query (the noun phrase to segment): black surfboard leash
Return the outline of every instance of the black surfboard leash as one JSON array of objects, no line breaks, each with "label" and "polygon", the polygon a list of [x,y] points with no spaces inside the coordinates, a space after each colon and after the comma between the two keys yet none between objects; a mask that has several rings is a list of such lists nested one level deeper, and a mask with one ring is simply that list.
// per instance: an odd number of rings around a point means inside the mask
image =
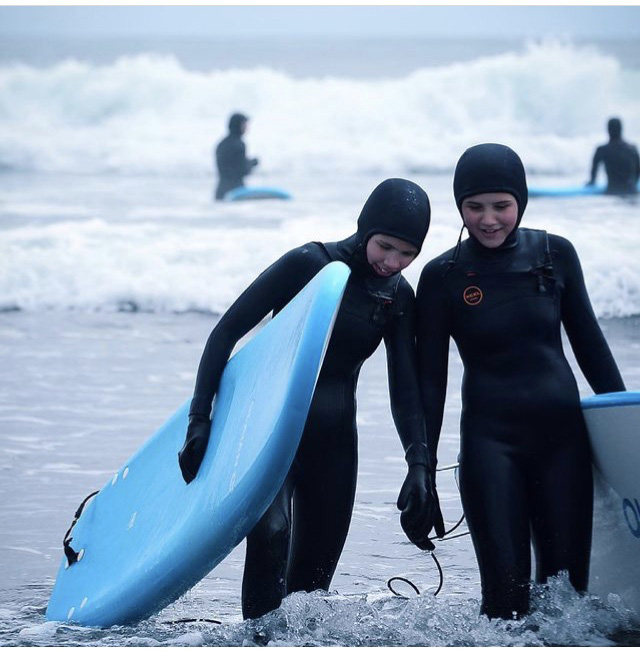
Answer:
[{"label": "black surfboard leash", "polygon": [[[449,536],[463,523],[465,518],[464,513],[453,527],[446,531],[442,538],[433,537],[429,537],[429,541],[436,541],[443,542],[470,535],[468,531]],[[393,576],[387,582],[387,586],[394,595],[406,599],[406,597],[393,588],[392,582],[403,582],[409,586],[415,591],[416,595],[420,595],[420,591],[416,585],[408,579],[400,576]],[[434,562],[438,571],[439,577],[438,587],[432,595],[437,596],[440,592],[444,582],[444,575],[442,567],[433,551],[428,551]],[[454,470],[456,484],[458,483],[457,472],[460,464],[454,464],[437,469],[438,472],[450,470]]]},{"label": "black surfboard leash", "polygon": [[175,620],[165,621],[161,624],[170,625],[190,623],[200,623],[200,622],[212,624],[221,625],[222,621],[214,619],[202,618],[196,618],[192,617],[190,618],[187,617],[178,619]]},{"label": "black surfboard leash", "polygon": [[71,534],[74,527],[81,515],[88,501],[100,491],[95,491],[86,496],[85,498],[81,503],[75,512],[73,520],[63,539],[63,547],[65,556],[69,565],[70,566],[79,560],[79,553],[72,548],[70,544],[72,540]]}]

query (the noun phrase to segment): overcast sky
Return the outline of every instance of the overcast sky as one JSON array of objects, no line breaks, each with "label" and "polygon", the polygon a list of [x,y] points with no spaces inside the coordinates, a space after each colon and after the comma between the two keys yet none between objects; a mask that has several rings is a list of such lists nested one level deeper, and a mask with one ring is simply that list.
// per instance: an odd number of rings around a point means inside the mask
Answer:
[{"label": "overcast sky", "polygon": [[442,6],[378,6],[374,5],[326,6],[285,5],[219,6],[61,6],[0,6],[0,35],[60,35],[105,36],[109,35],[246,37],[285,35],[363,36],[407,36],[540,37],[544,36],[622,38],[640,37],[640,6]]}]

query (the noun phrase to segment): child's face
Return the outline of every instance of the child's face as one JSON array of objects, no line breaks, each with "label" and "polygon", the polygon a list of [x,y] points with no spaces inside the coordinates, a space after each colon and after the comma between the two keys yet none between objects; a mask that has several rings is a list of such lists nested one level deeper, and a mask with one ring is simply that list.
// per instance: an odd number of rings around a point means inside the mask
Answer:
[{"label": "child's face", "polygon": [[382,234],[374,234],[367,242],[366,250],[367,260],[379,276],[390,276],[406,268],[416,258],[418,251],[416,247],[405,241],[395,237]]},{"label": "child's face", "polygon": [[484,246],[488,248],[496,248],[502,245],[517,223],[518,213],[518,205],[513,195],[502,192],[495,193],[483,193],[465,198],[462,203],[461,209],[464,222],[469,232]]}]

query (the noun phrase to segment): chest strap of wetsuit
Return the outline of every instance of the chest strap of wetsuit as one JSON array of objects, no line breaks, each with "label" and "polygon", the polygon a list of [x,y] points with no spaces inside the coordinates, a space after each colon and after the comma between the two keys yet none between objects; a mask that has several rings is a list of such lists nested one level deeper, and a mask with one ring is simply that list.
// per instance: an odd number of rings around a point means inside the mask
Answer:
[{"label": "chest strap of wetsuit", "polygon": [[444,273],[445,276],[450,272],[457,263],[460,251],[462,240],[462,236],[465,228],[465,224],[463,222],[459,235],[457,242],[452,255],[451,259],[446,262],[447,266]]},{"label": "chest strap of wetsuit", "polygon": [[[550,248],[548,234],[545,230],[531,229],[521,229],[520,236],[522,240],[526,240],[526,243],[521,241],[518,245],[525,251],[519,255],[524,256],[526,261],[527,250],[531,249],[535,252],[533,257],[530,253],[529,263],[519,260],[520,271],[529,271],[537,277],[539,293],[547,293],[547,288],[543,280],[555,281],[553,263]],[[458,262],[461,248],[461,239],[463,230],[461,230],[459,239],[450,260],[446,261],[447,266],[444,272],[444,276],[451,272]],[[518,271],[516,268],[510,271]]]},{"label": "chest strap of wetsuit", "polygon": [[555,280],[554,276],[553,263],[550,250],[548,234],[545,230],[531,230],[530,233],[535,235],[538,242],[538,255],[536,265],[532,271],[536,275],[538,282],[538,288],[540,293],[547,293],[547,288],[544,283],[545,279],[553,281]]}]

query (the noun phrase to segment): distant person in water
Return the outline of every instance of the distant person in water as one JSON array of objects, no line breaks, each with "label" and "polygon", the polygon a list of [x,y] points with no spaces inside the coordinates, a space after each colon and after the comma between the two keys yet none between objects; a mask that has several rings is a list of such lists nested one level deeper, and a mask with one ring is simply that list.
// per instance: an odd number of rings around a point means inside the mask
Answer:
[{"label": "distant person in water", "polygon": [[229,133],[224,139],[220,141],[215,150],[215,163],[218,171],[219,179],[215,194],[216,200],[221,200],[228,191],[244,186],[244,177],[248,175],[258,163],[258,158],[247,159],[246,148],[242,138],[247,129],[248,117],[239,113],[234,113],[229,120]]},{"label": "distant person in water", "polygon": [[613,117],[608,120],[608,131],[610,140],[607,144],[599,146],[594,153],[590,179],[586,185],[590,186],[594,185],[600,164],[604,164],[608,180],[606,192],[610,194],[636,194],[638,190],[638,183],[640,176],[640,158],[636,146],[625,141],[622,137],[622,124],[619,118]]}]

